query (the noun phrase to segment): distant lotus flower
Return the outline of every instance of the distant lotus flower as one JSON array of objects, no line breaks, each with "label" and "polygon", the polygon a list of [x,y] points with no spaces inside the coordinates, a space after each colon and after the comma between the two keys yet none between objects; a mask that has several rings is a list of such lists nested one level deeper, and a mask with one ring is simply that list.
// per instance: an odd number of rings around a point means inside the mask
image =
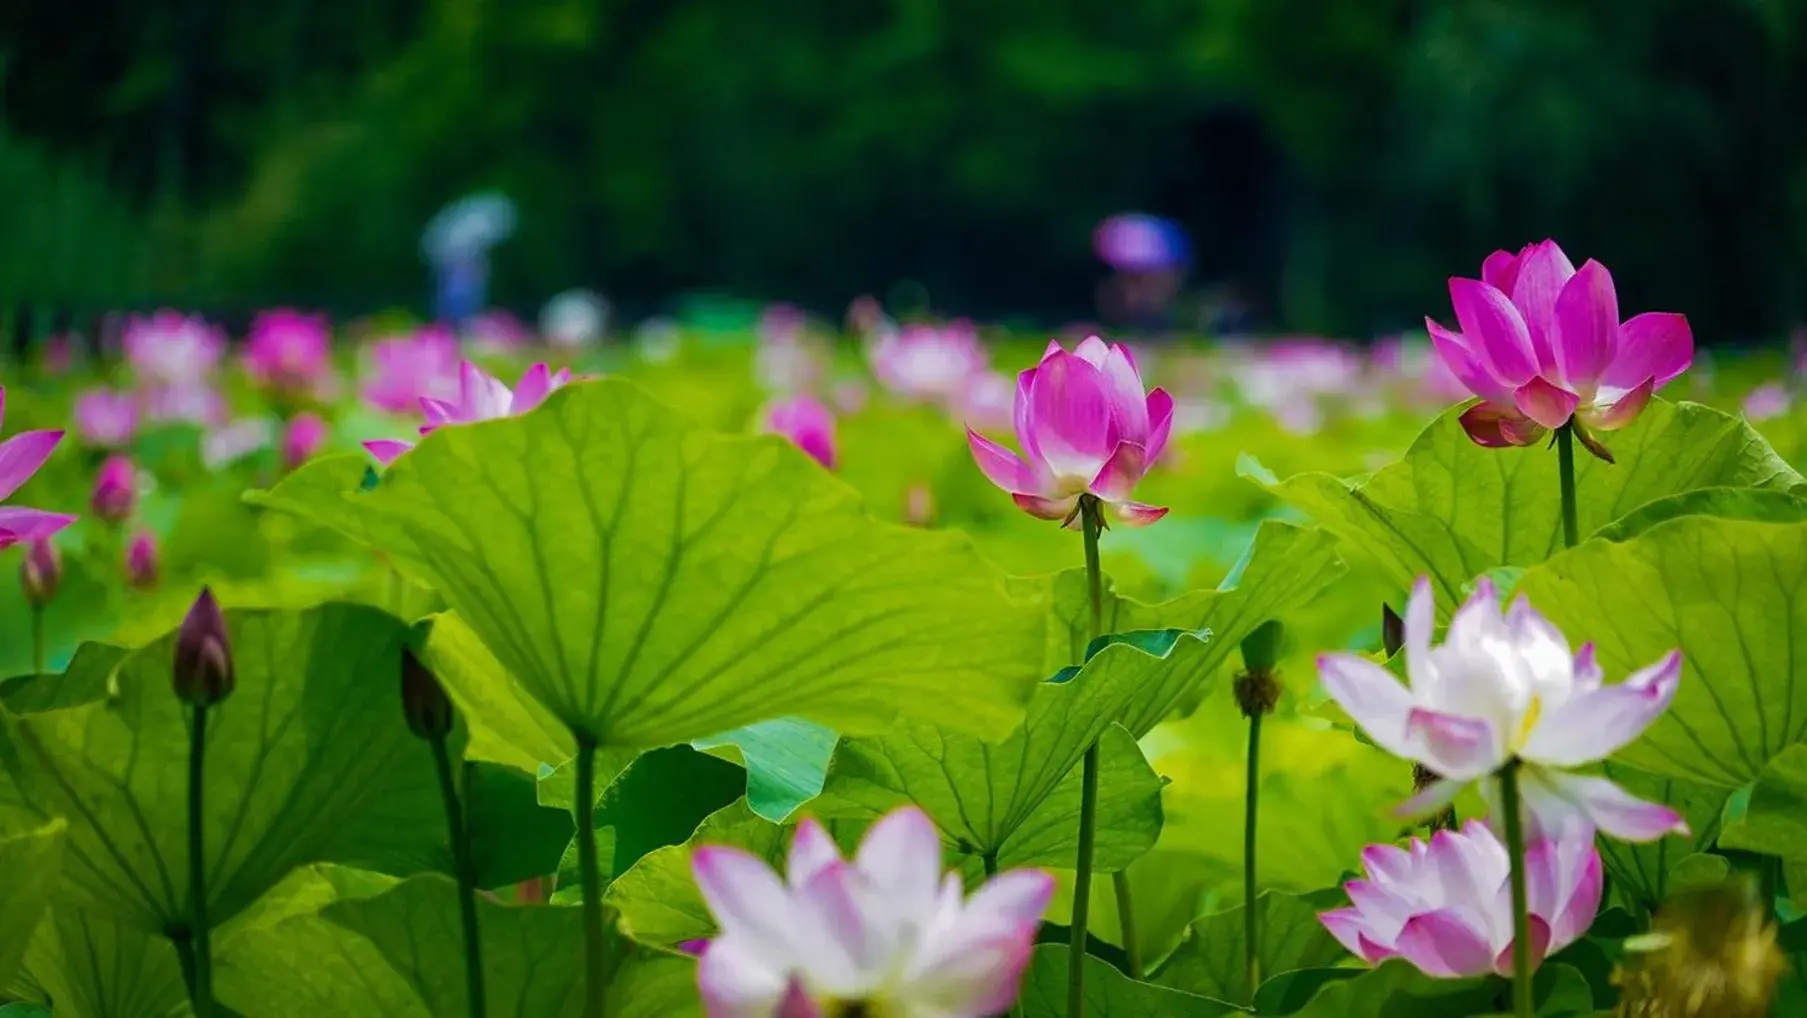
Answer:
[{"label": "distant lotus flower", "polygon": [[1463,787],[1478,780],[1496,816],[1500,811],[1496,772],[1513,757],[1521,761],[1521,791],[1531,836],[1564,828],[1577,814],[1612,837],[1643,842],[1688,829],[1682,817],[1669,807],[1636,799],[1605,777],[1570,773],[1572,769],[1604,759],[1634,740],[1670,705],[1680,681],[1682,658],[1677,651],[1615,685],[1604,685],[1591,643],[1572,655],[1564,635],[1519,596],[1503,618],[1492,581],[1483,577],[1452,620],[1443,646],[1431,646],[1435,610],[1428,580],[1416,583],[1405,617],[1405,653],[1409,687],[1366,657],[1326,653],[1317,660],[1325,690],[1378,745],[1396,755],[1421,763],[1443,778],[1400,808],[1413,816],[1446,806]]},{"label": "distant lotus flower", "polygon": [[295,415],[286,426],[281,446],[283,462],[288,469],[294,470],[317,454],[324,445],[329,431],[327,423],[318,415],[311,412],[303,412]]},{"label": "distant lotus flower", "polygon": [[53,600],[58,592],[63,578],[63,566],[60,552],[52,538],[44,537],[29,541],[20,568],[21,586],[27,602],[37,609],[41,609]]},{"label": "distant lotus flower", "polygon": [[201,459],[207,470],[218,470],[273,444],[276,437],[275,424],[268,418],[244,418],[210,430],[203,434],[201,442]]},{"label": "distant lotus flower", "polygon": [[262,311],[253,321],[244,353],[245,367],[261,384],[290,392],[310,392],[325,382],[330,371],[330,331],[325,317],[284,308]]},{"label": "distant lotus flower", "polygon": [[371,373],[362,390],[363,399],[378,410],[396,414],[417,412],[421,398],[450,399],[457,395],[460,353],[456,336],[441,326],[429,326],[417,330],[410,335],[380,340],[370,347]]},{"label": "distant lotus flower", "polygon": [[[419,403],[428,422],[420,426],[419,433],[425,435],[441,426],[466,423],[521,415],[537,407],[553,391],[572,380],[568,368],[552,373],[544,363],[536,363],[527,370],[513,390],[469,361],[461,362],[459,393],[455,400],[422,398]],[[363,445],[382,463],[387,464],[413,447],[411,442],[384,439],[367,441]]]},{"label": "distant lotus flower", "polygon": [[1486,447],[1533,445],[1548,431],[1576,419],[1578,436],[1598,457],[1611,457],[1587,432],[1616,430],[1637,418],[1653,392],[1687,370],[1693,359],[1693,338],[1685,317],[1670,313],[1644,313],[1621,323],[1613,280],[1605,267],[1591,259],[1577,271],[1555,242],[1547,240],[1513,254],[1498,250],[1483,263],[1482,280],[1451,278],[1448,288],[1462,332],[1454,333],[1426,318],[1432,340],[1450,370],[1482,401],[1462,414],[1461,423],[1473,442]]},{"label": "distant lotus flower", "polygon": [[128,584],[133,588],[142,590],[154,588],[157,584],[159,576],[159,554],[155,537],[149,530],[139,530],[132,537],[127,546],[125,562],[125,573]]},{"label": "distant lotus flower", "polygon": [[[1433,977],[1452,978],[1513,974],[1513,921],[1508,884],[1509,852],[1488,825],[1471,819],[1460,831],[1437,831],[1428,844],[1414,837],[1406,848],[1375,844],[1362,852],[1366,878],[1345,884],[1352,906],[1320,914],[1322,923],[1350,951],[1371,965],[1398,956]],[[1580,938],[1594,921],[1602,893],[1602,863],[1589,828],[1576,825],[1560,837],[1531,841],[1525,852],[1532,967]]]},{"label": "distant lotus flower", "polygon": [[920,809],[905,806],[881,819],[867,833],[852,863],[845,861],[825,830],[812,819],[798,825],[782,879],[760,858],[735,848],[705,846],[692,854],[696,880],[721,932],[703,948],[696,971],[708,1018],[809,1018],[846,1013],[974,1018],[1005,1013],[1015,1001],[1036,933],[1055,888],[1050,874],[1035,870],[1013,870],[992,878],[970,898],[963,895],[959,873],[941,874],[942,845],[933,824]]},{"label": "distant lotus flower", "polygon": [[1183,230],[1170,220],[1141,213],[1123,213],[1108,218],[1098,225],[1093,234],[1094,251],[1101,260],[1117,271],[1135,273],[1165,270],[1184,263],[1190,259],[1190,245]]},{"label": "distant lotus flower", "polygon": [[988,357],[972,323],[962,320],[939,327],[925,324],[906,325],[902,329],[883,332],[869,348],[868,355],[876,377],[886,389],[907,399],[942,401],[952,401],[969,386],[974,376],[986,370]]},{"label": "distant lotus flower", "polygon": [[955,400],[955,411],[959,418],[976,428],[984,430],[1002,430],[1012,426],[1014,405],[1015,386],[1006,374],[988,370],[971,376]]},{"label": "distant lotus flower", "polygon": [[861,295],[850,302],[846,315],[846,330],[860,336],[871,335],[887,325],[889,320],[880,301],[869,295]]},{"label": "distant lotus flower", "polygon": [[177,697],[192,705],[206,707],[219,703],[236,689],[236,676],[228,629],[220,606],[209,588],[203,587],[179,627],[173,656],[172,685]]},{"label": "distant lotus flower", "polygon": [[807,323],[807,317],[801,309],[786,303],[772,303],[762,311],[755,325],[755,334],[761,344],[772,345],[786,345],[795,343],[802,339]]},{"label": "distant lotus flower", "polygon": [[93,388],[80,393],[75,400],[72,415],[78,436],[85,445],[100,448],[120,448],[130,445],[136,432],[139,417],[138,400],[132,394],[105,388]]},{"label": "distant lotus flower", "polygon": [[146,419],[158,423],[185,423],[213,427],[224,425],[228,418],[229,410],[223,395],[207,380],[196,380],[176,385],[158,385],[146,387],[141,393]]},{"label": "distant lotus flower", "polygon": [[1014,427],[1026,459],[968,429],[969,446],[982,472],[991,482],[1010,493],[1019,507],[1040,518],[1076,523],[1081,495],[1089,493],[1108,505],[1118,520],[1129,525],[1145,525],[1160,519],[1168,510],[1130,500],[1135,486],[1167,445],[1174,401],[1159,387],[1145,395],[1141,376],[1127,349],[1092,336],[1070,353],[1051,341],[1038,365],[1019,374],[1014,402]]},{"label": "distant lotus flower", "polygon": [[1751,391],[1743,402],[1743,413],[1750,422],[1758,422],[1784,416],[1789,412],[1792,406],[1792,397],[1786,386],[1778,382],[1770,382],[1759,386]]},{"label": "distant lotus flower", "polygon": [[137,494],[136,469],[130,458],[121,454],[113,454],[105,460],[97,473],[90,497],[90,507],[94,516],[109,524],[116,524],[128,519],[136,506]]},{"label": "distant lotus flower", "polygon": [[835,419],[832,413],[818,401],[807,395],[798,395],[773,404],[765,411],[765,430],[782,435],[831,471],[836,466],[837,452],[835,433]]},{"label": "distant lotus flower", "polygon": [[1425,339],[1409,340],[1402,336],[1390,336],[1376,340],[1371,348],[1371,367],[1384,378],[1406,383],[1403,387],[1407,395],[1442,404],[1463,399],[1470,395],[1467,388]]},{"label": "distant lotus flower", "polygon": [[127,358],[139,380],[151,385],[185,387],[204,379],[214,370],[226,348],[226,338],[222,331],[199,316],[187,316],[172,310],[162,310],[148,318],[135,317],[126,324],[122,336],[122,344]]},{"label": "distant lotus flower", "polygon": [[531,332],[519,319],[506,310],[492,308],[472,316],[465,324],[465,330],[474,349],[480,352],[504,354],[514,351],[525,345],[531,337]]},{"label": "distant lotus flower", "polygon": [[70,372],[73,368],[76,357],[76,344],[74,338],[65,333],[48,337],[44,342],[41,349],[40,366],[46,374],[59,377]]}]

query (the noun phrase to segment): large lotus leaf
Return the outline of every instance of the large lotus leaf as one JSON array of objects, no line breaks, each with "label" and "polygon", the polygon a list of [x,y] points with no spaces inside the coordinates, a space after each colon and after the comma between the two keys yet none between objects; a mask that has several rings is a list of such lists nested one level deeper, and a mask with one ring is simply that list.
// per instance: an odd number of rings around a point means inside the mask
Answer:
[{"label": "large lotus leaf", "polygon": [[188,997],[175,948],[166,937],[69,907],[53,907],[38,927],[25,954],[23,974],[18,985],[22,997],[53,1005],[56,1018],[168,1018],[188,1014]]},{"label": "large lotus leaf", "polygon": [[[553,872],[574,828],[572,811],[543,807],[538,801],[535,777],[501,764],[465,761],[459,786],[472,844],[472,859],[479,887],[494,889]],[[436,867],[448,873],[452,872],[448,847],[444,866]]]},{"label": "large lotus leaf", "polygon": [[1807,734],[1807,656],[1797,652],[1797,634],[1807,630],[1807,523],[1786,524],[1685,516],[1655,526],[1623,544],[1593,539],[1523,573],[1518,589],[1577,645],[1591,640],[1609,680],[1616,680],[1678,648],[1684,655],[1684,673],[1672,707],[1637,741],[1617,755],[1623,762],[1650,772],[1732,789],[1755,779],[1769,760]]},{"label": "large lotus leaf", "polygon": [[0,989],[4,989],[14,977],[27,945],[48,904],[50,892],[62,860],[62,850],[66,824],[59,818],[35,831],[0,839]]},{"label": "large lotus leaf", "polygon": [[[1444,979],[1426,975],[1397,958],[1354,977],[1325,982],[1305,1006],[1294,1013],[1295,1018],[1475,1018],[1482,1015],[1509,1014],[1512,1010],[1510,980],[1498,977],[1462,980]],[[1533,979],[1533,998],[1537,1015],[1574,1016],[1592,1011],[1592,994],[1584,975],[1565,964],[1547,964],[1540,967]]]},{"label": "large lotus leaf", "polygon": [[962,535],[881,524],[864,514],[853,492],[779,438],[711,435],[619,379],[569,385],[527,416],[437,430],[389,468],[372,491],[336,489],[313,478],[283,482],[265,500],[338,527],[390,555],[399,569],[435,587],[510,672],[562,723],[603,744],[655,746],[704,737],[771,717],[798,714],[844,729],[880,730],[901,715],[998,738],[1009,733],[1037,679],[1045,605],[1008,598],[1001,578]]},{"label": "large lotus leaf", "polygon": [[[599,789],[593,826],[612,831],[613,854],[599,859],[606,873],[622,873],[651,850],[684,843],[707,817],[733,804],[746,792],[746,774],[740,767],[683,745],[649,751],[638,756]],[[573,768],[568,764],[541,781],[540,802],[571,811],[575,801]]]},{"label": "large lotus leaf", "polygon": [[1735,823],[1728,823],[1720,838],[1721,847],[1774,855],[1789,863],[1807,863],[1807,744],[1796,744],[1785,749],[1769,762],[1757,779],[1741,817]]},{"label": "large lotus leaf", "polygon": [[1653,501],[1597,531],[1594,535],[1613,541],[1627,540],[1659,524],[1678,517],[1692,515],[1783,523],[1807,521],[1807,498],[1796,492],[1761,488],[1705,488],[1686,492]]},{"label": "large lotus leaf", "polygon": [[[1199,674],[1198,661],[1210,653],[1210,642],[1190,635],[1168,635],[1154,654],[1129,641],[1107,644],[1070,678],[1042,683],[1031,700],[1023,726],[1007,740],[993,745],[928,726],[900,724],[884,737],[843,739],[816,809],[824,815],[874,818],[904,803],[915,801],[935,820],[945,837],[963,853],[994,858],[1000,866],[1037,865],[1071,867],[1077,831],[1078,777],[1066,797],[1055,793],[1091,746],[1114,729],[1113,722],[1147,688],[1163,684],[1170,673]],[[1152,846],[1160,828],[1160,784],[1128,732],[1119,729],[1101,745],[1099,799],[1102,811],[1116,813],[1098,826],[1102,851],[1096,863],[1101,873],[1119,870]]]},{"label": "large lotus leaf", "polygon": [[[1541,446],[1518,449],[1484,449],[1471,442],[1458,424],[1459,409],[1451,409],[1426,428],[1402,459],[1366,477],[1347,481],[1324,473],[1304,473],[1280,482],[1254,464],[1245,465],[1244,473],[1345,540],[1371,554],[1401,590],[1428,574],[1437,585],[1439,611],[1446,614],[1461,600],[1462,587],[1473,577],[1500,566],[1531,566],[1563,548],[1557,456]],[[1580,529],[1585,536],[1657,499],[1700,488],[1766,488],[1800,493],[1807,485],[1744,420],[1700,404],[1653,402],[1635,424],[1608,437],[1617,462],[1610,464],[1584,454],[1576,459],[1576,476]]]},{"label": "large lotus leaf", "polygon": [[[315,1018],[322,1015],[380,1015],[389,1018],[464,1018],[469,1012],[457,884],[442,875],[423,875],[399,882],[375,895],[337,899],[312,913],[302,913],[240,933],[221,949],[215,965],[215,991],[221,1002],[249,1018]],[[581,1014],[584,980],[582,910],[555,906],[507,906],[479,896],[478,923],[482,945],[487,1014],[515,1018],[556,1018]],[[689,1013],[697,1007],[691,959],[649,951],[618,940],[613,945],[609,1015],[661,1015]],[[671,966],[675,979],[635,970]]]},{"label": "large lotus leaf", "polygon": [[[1154,981],[1188,992],[1248,1005],[1253,999],[1255,988],[1248,985],[1243,905],[1202,916],[1191,923],[1189,935],[1159,969]],[[1333,890],[1306,896],[1295,896],[1273,891],[1262,892],[1256,899],[1259,970],[1263,978],[1303,969],[1330,965],[1347,957],[1347,952],[1317,919],[1320,912],[1347,904],[1342,892]]]},{"label": "large lotus leaf", "polygon": [[1729,793],[1723,788],[1646,773],[1621,764],[1607,763],[1603,772],[1627,791],[1646,800],[1666,803],[1681,812],[1692,832],[1688,837],[1669,836],[1650,843],[1637,844],[1603,837],[1597,842],[1614,891],[1621,899],[1648,914],[1664,900],[1673,886],[1676,866],[1692,852],[1701,852],[1711,847],[1720,834],[1720,814]]},{"label": "large lotus leaf", "polygon": [[[444,855],[443,802],[427,746],[409,732],[400,708],[399,665],[408,627],[380,611],[360,606],[328,605],[302,613],[235,611],[226,614],[236,666],[237,692],[209,712],[204,832],[210,922],[223,924],[299,865],[327,859],[401,871],[432,867]],[[191,711],[171,691],[174,634],[129,655],[113,673],[114,692],[105,700],[22,716],[0,729],[0,758],[20,799],[45,815],[65,815],[69,821],[68,848],[59,900],[156,932],[188,921],[187,776]]]},{"label": "large lotus leaf", "polygon": [[[1134,981],[1103,960],[1088,955],[1084,969],[1085,1014],[1102,1018],[1207,1018],[1240,1013],[1240,1009],[1231,1004],[1151,983]],[[1022,1018],[1065,1018],[1068,1014],[1070,957],[1067,946],[1044,944],[1035,948],[1024,980],[1020,1004]]]},{"label": "large lotus leaf", "polygon": [[542,766],[557,766],[572,758],[577,750],[568,729],[538,703],[496,658],[464,621],[455,614],[443,613],[422,621],[418,642],[420,660],[436,675],[465,720],[469,733],[467,757],[507,764],[533,774]]},{"label": "large lotus leaf", "polygon": [[[725,845],[742,849],[783,870],[795,825],[776,825],[756,815],[742,799],[708,817],[685,844],[659,848],[647,854],[611,883],[604,899],[618,911],[623,928],[638,942],[665,945],[713,936],[717,928],[697,888],[690,863],[693,848],[704,845]],[[853,851],[866,825],[863,821],[831,820],[824,824],[845,853]]]},{"label": "large lotus leaf", "polygon": [[692,742],[693,747],[741,764],[747,771],[747,797],[755,812],[774,822],[784,822],[799,807],[822,792],[828,767],[837,747],[837,732],[801,718],[777,718]]},{"label": "large lotus leaf", "polygon": [[[1239,563],[1216,590],[1195,592],[1151,606],[1105,591],[1103,632],[1182,630],[1209,636],[1207,648],[1188,657],[1186,666],[1167,669],[1137,692],[1118,719],[1139,739],[1179,708],[1203,695],[1205,682],[1236,657],[1241,640],[1258,626],[1312,600],[1344,571],[1332,534],[1275,521],[1265,521]],[[1076,569],[1054,577],[1053,605],[1058,623],[1050,628],[1042,662],[1051,671],[1078,662],[1090,642],[1091,614],[1085,571]]]}]

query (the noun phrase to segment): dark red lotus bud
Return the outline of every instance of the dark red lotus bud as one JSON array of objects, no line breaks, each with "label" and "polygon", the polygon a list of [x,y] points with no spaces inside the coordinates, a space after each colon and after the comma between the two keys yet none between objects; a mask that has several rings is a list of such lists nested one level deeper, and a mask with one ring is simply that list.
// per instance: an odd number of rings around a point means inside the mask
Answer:
[{"label": "dark red lotus bud", "polygon": [[1382,643],[1384,652],[1389,658],[1398,653],[1404,644],[1405,636],[1404,620],[1388,605],[1383,603],[1382,632]]},{"label": "dark red lotus bud", "polygon": [[443,740],[451,731],[455,718],[454,707],[434,674],[409,650],[404,647],[401,672],[403,709],[410,730],[421,739],[432,741]]},{"label": "dark red lotus bud", "polygon": [[28,602],[35,608],[42,608],[54,599],[59,589],[63,574],[60,552],[49,538],[40,538],[29,543],[20,568],[21,584]]},{"label": "dark red lotus bud", "polygon": [[219,703],[232,693],[235,687],[235,676],[227,628],[222,611],[210,590],[204,586],[178,630],[174,659],[173,684],[177,697],[191,704],[204,707]]}]

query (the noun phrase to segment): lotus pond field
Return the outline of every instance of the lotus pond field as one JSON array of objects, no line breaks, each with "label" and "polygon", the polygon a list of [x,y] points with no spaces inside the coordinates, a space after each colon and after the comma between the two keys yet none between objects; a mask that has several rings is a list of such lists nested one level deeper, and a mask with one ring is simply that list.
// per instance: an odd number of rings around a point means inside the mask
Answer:
[{"label": "lotus pond field", "polygon": [[494,313],[453,329],[271,309],[237,335],[180,310],[123,317],[106,343],[56,336],[5,366],[0,541],[19,581],[0,584],[0,869],[0,1016],[324,1018],[979,1018],[1623,1016],[1705,1018],[1807,1015],[1807,420],[1787,344],[1733,351],[1660,308],[1620,308],[1609,271],[1546,242],[1461,267],[1422,331],[1378,340],[1025,333],[856,305],[843,323],[776,306],[740,320],[660,320],[589,342],[548,342]]}]

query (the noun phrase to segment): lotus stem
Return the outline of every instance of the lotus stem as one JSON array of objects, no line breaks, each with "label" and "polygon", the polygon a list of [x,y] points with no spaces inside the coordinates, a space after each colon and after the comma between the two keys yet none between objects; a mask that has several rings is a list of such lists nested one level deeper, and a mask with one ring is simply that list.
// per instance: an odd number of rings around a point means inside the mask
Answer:
[{"label": "lotus stem", "polygon": [[188,942],[193,953],[193,978],[189,988],[195,1018],[211,1018],[213,1002],[211,986],[211,962],[207,913],[206,868],[204,848],[204,759],[207,711],[207,704],[194,704],[190,746],[188,802],[188,846],[190,889],[190,925]]},{"label": "lotus stem", "polygon": [[43,675],[45,668],[45,628],[44,624],[45,608],[43,604],[34,604],[30,607],[31,616],[33,675]]},{"label": "lotus stem", "polygon": [[447,816],[449,838],[458,886],[465,953],[468,1011],[471,1018],[485,1018],[486,1006],[482,952],[476,904],[476,877],[466,817],[454,779],[446,739],[442,736],[430,740]]},{"label": "lotus stem", "polygon": [[585,964],[585,997],[584,1018],[601,1018],[605,1013],[605,994],[608,972],[600,872],[594,826],[596,741],[587,735],[577,737],[576,782],[574,809],[583,901],[584,954]]},{"label": "lotus stem", "polygon": [[1558,427],[1556,434],[1558,455],[1561,507],[1565,547],[1573,548],[1579,541],[1578,513],[1575,482],[1573,421]]},{"label": "lotus stem", "polygon": [[1505,839],[1510,861],[1510,889],[1513,929],[1514,1012],[1518,1018],[1534,1018],[1527,887],[1525,868],[1525,846],[1518,781],[1519,761],[1515,758],[1506,763],[1498,772]]},{"label": "lotus stem", "polygon": [[[1068,1018],[1081,1018],[1084,1012],[1084,966],[1087,948],[1090,899],[1095,843],[1099,761],[1098,745],[1094,743],[1085,752],[1082,763],[1081,804],[1069,956]],[[1101,506],[1094,497],[1081,495],[1079,509],[1082,521],[1092,626],[1087,647],[1102,634],[1103,621],[1101,573],[1098,544],[1102,525]],[[1125,939],[1133,935],[1126,930]],[[1082,667],[1086,651],[1082,651]]]},{"label": "lotus stem", "polygon": [[1246,978],[1251,1001],[1260,984],[1259,931],[1257,908],[1257,839],[1260,778],[1259,755],[1262,714],[1258,712],[1249,716],[1247,763],[1246,770],[1244,844],[1244,931],[1246,954]]}]

